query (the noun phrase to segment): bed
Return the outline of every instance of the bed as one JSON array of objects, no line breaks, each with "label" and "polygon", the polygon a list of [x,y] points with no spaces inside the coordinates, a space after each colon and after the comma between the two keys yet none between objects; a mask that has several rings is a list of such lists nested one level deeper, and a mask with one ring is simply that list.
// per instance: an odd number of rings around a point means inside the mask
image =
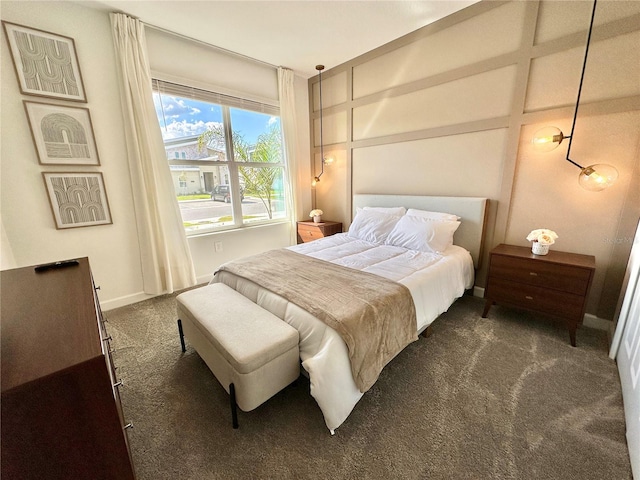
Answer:
[{"label": "bed", "polygon": [[[474,275],[482,255],[482,243],[488,199],[472,197],[438,197],[387,195],[353,195],[354,218],[348,233],[343,233],[287,248],[287,255],[299,258],[303,256],[329,270],[359,271],[358,275],[370,275],[409,291],[415,313],[411,320],[412,335],[386,357],[383,363],[387,362],[423,331],[458,298],[474,285]],[[315,309],[280,290],[278,277],[270,283],[263,279],[272,275],[245,275],[243,270],[234,270],[235,262],[228,262],[214,276],[212,282],[223,282],[296,328],[300,335],[300,356],[303,368],[310,380],[310,392],[322,411],[326,425],[332,434],[342,424],[372,383],[363,382],[353,369],[352,342],[322,317],[330,304]],[[421,228],[446,232],[432,235],[433,243],[423,246],[424,232]],[[312,289],[314,278],[303,275],[298,281]],[[453,243],[441,244],[436,240],[447,237],[447,231],[453,238]],[[445,217],[429,218],[432,212],[445,213]],[[272,264],[263,272],[274,272]],[[249,264],[257,263],[252,258]],[[298,271],[306,268],[295,267]]]}]

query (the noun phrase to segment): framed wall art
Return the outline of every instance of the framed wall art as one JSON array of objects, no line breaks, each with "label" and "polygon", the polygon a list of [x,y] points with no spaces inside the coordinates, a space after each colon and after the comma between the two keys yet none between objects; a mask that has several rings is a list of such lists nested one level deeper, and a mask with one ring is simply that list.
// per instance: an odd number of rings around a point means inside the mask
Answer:
[{"label": "framed wall art", "polygon": [[110,212],[102,173],[42,172],[57,230],[62,229],[99,225],[112,224]]},{"label": "framed wall art", "polygon": [[74,43],[72,38],[44,31],[3,21],[3,25],[8,42],[20,88],[22,94],[41,96],[81,102],[86,102],[86,98]]},{"label": "framed wall art", "polygon": [[90,114],[88,108],[62,106],[35,102],[23,101],[27,115],[34,143],[37,151],[40,164],[63,165],[100,165]]}]

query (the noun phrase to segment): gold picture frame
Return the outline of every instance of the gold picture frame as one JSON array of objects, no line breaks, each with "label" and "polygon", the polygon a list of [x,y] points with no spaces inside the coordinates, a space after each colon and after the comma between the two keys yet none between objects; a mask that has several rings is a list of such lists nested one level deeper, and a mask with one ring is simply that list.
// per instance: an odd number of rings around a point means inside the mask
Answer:
[{"label": "gold picture frame", "polygon": [[37,151],[39,163],[43,165],[85,165],[100,166],[100,161],[94,135],[89,108],[65,106],[24,100],[23,103],[26,111],[33,140]]},{"label": "gold picture frame", "polygon": [[72,38],[13,23],[2,21],[11,54],[21,93],[28,95],[47,97],[86,103],[86,98],[74,42]]},{"label": "gold picture frame", "polygon": [[74,172],[42,172],[43,177],[55,223],[57,229],[62,229],[111,224],[112,220],[102,173]]}]

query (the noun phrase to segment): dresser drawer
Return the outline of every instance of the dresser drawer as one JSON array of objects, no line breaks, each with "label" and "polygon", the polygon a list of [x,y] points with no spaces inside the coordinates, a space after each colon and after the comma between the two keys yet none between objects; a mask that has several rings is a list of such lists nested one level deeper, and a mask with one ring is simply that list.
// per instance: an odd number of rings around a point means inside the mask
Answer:
[{"label": "dresser drawer", "polygon": [[498,255],[491,255],[490,276],[534,286],[542,287],[584,296],[587,292],[590,282],[591,270],[569,265],[563,265],[529,259]]},{"label": "dresser drawer", "polygon": [[518,283],[490,277],[486,293],[487,298],[491,298],[494,302],[509,304],[566,318],[573,319],[580,321],[582,318],[583,306],[585,299],[583,296],[568,293],[527,284]]}]

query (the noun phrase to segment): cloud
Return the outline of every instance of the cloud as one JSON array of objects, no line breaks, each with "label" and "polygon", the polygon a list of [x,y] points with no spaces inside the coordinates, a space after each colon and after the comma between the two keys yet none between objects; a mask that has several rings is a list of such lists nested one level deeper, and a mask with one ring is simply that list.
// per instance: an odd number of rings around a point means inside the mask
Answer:
[{"label": "cloud", "polygon": [[202,122],[204,121],[188,122],[186,120],[178,121],[174,121],[161,128],[164,141],[165,140],[174,139],[199,135],[204,132],[210,127],[221,125],[217,122]]},{"label": "cloud", "polygon": [[162,106],[156,104],[156,109],[161,116],[162,114],[161,108],[164,107],[164,118],[177,118],[186,115],[196,115],[202,112],[201,110],[195,107],[189,105],[182,99],[176,97],[166,96],[162,96]]}]

